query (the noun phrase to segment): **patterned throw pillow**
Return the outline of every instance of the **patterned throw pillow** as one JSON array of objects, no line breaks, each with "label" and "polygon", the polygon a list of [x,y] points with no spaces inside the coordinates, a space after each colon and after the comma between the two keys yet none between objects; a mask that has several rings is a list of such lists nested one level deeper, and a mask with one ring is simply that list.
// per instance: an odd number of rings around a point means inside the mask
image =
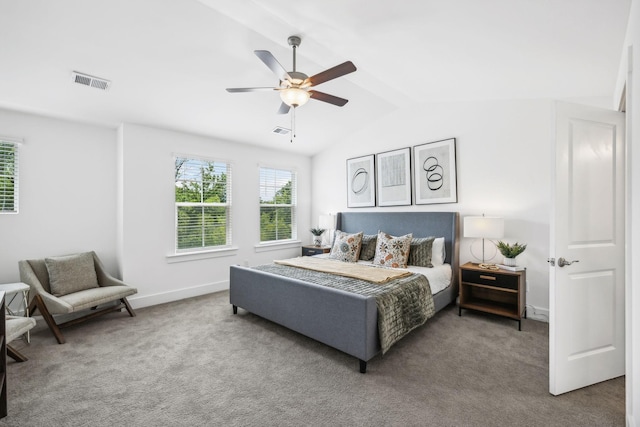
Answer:
[{"label": "patterned throw pillow", "polygon": [[376,252],[373,263],[373,265],[397,268],[406,268],[410,249],[410,245],[412,237],[411,233],[403,236],[395,237],[383,232],[379,232],[377,238]]},{"label": "patterned throw pillow", "polygon": [[357,262],[360,254],[363,234],[363,231],[355,234],[348,234],[339,230],[336,230],[334,243],[330,253],[330,258],[346,262]]},{"label": "patterned throw pillow", "polygon": [[370,261],[374,259],[376,249],[377,235],[363,235],[362,242],[362,246],[359,258],[361,260]]},{"label": "patterned throw pillow", "polygon": [[433,268],[432,259],[432,247],[436,237],[426,237],[424,238],[413,238],[411,242],[408,261],[408,265]]}]

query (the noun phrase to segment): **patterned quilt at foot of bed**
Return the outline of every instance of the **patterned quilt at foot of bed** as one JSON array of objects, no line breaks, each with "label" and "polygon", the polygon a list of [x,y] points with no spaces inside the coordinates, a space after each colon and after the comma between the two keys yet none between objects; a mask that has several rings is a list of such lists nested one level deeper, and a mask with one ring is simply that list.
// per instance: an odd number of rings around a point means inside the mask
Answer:
[{"label": "patterned quilt at foot of bed", "polygon": [[383,355],[395,343],[415,328],[422,325],[435,314],[435,307],[428,280],[423,274],[413,274],[382,284],[373,283],[362,280],[294,267],[274,264],[267,264],[252,268],[275,274],[366,296],[375,296],[378,310],[378,328],[381,347]]}]

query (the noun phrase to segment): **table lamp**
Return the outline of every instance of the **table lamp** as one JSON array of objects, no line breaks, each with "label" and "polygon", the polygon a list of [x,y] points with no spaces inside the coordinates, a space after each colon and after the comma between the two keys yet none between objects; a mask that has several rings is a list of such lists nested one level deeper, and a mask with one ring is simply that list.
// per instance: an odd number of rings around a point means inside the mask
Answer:
[{"label": "table lamp", "polygon": [[[499,239],[503,237],[504,233],[504,219],[500,217],[489,217],[482,215],[484,216],[469,216],[464,218],[464,237],[475,238],[482,238],[482,260],[480,266],[485,265],[485,239]],[[473,252],[470,247],[471,254],[474,258],[478,259]]]},{"label": "table lamp", "polygon": [[325,215],[319,215],[319,227],[326,230],[325,236],[327,236],[328,242],[323,242],[324,245],[332,245],[332,233],[335,228],[336,224],[336,215],[329,214]]}]

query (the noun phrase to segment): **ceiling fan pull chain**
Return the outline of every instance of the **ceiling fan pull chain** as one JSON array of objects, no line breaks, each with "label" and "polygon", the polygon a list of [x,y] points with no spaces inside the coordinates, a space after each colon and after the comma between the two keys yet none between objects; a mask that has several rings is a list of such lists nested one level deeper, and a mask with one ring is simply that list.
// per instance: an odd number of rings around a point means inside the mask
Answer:
[{"label": "ceiling fan pull chain", "polygon": [[296,137],[295,120],[295,114],[296,108],[292,108],[291,113],[291,128],[292,130],[290,142],[293,143],[293,139]]}]

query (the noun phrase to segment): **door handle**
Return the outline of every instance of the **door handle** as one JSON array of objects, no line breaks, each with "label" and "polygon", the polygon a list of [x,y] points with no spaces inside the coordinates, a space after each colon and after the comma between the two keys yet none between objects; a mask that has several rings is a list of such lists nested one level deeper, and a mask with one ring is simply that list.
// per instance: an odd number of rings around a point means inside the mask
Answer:
[{"label": "door handle", "polygon": [[579,260],[567,261],[562,257],[561,257],[557,260],[557,264],[559,267],[563,267],[575,263],[579,262]]}]

